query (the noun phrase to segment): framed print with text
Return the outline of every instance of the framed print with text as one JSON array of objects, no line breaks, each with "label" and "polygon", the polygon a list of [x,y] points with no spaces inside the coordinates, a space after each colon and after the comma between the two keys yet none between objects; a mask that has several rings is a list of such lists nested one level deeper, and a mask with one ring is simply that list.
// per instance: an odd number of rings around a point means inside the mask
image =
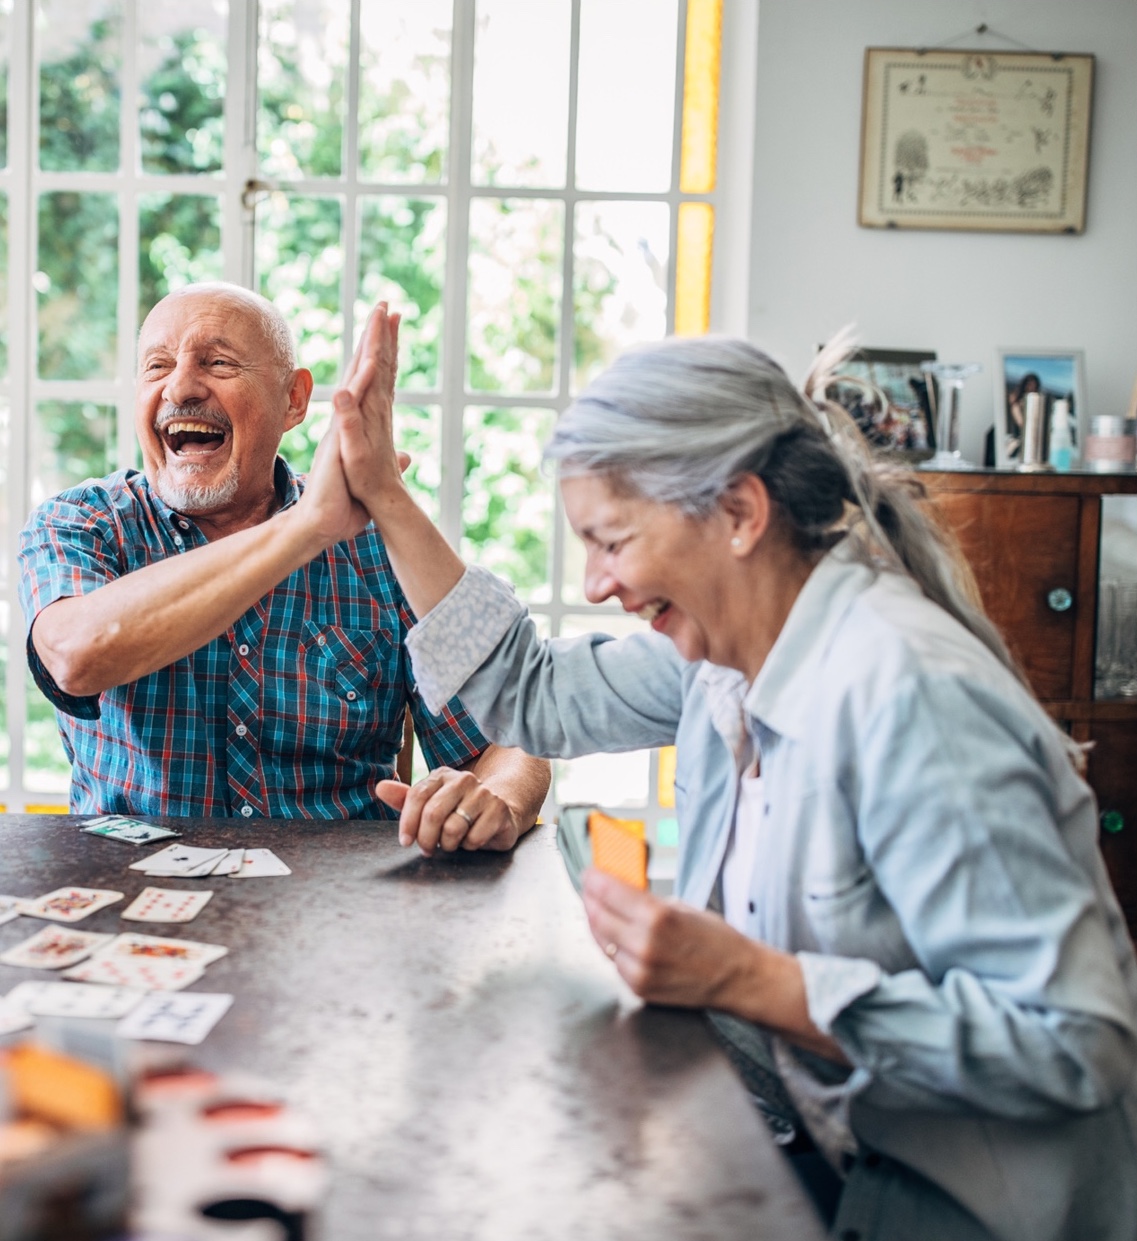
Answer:
[{"label": "framed print with text", "polygon": [[1094,61],[1093,55],[868,48],[865,52],[858,222],[866,227],[1067,233],[1084,232]]}]

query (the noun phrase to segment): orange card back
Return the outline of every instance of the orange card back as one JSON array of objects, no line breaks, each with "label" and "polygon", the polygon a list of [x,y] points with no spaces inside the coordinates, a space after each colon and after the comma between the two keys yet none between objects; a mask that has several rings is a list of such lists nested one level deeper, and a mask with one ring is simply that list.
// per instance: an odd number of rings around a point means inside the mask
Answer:
[{"label": "orange card back", "polygon": [[598,869],[640,890],[646,890],[648,886],[647,871],[648,847],[643,835],[642,824],[615,819],[600,812],[592,812],[587,820],[592,849],[592,863]]}]

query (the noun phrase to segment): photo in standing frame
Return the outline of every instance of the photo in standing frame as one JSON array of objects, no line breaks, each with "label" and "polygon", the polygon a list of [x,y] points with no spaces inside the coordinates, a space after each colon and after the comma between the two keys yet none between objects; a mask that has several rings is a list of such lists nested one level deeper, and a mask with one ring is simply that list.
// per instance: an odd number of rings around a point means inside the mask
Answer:
[{"label": "photo in standing frame", "polygon": [[826,392],[828,398],[837,402],[848,412],[876,453],[918,461],[930,457],[935,451],[933,393],[929,400],[929,377],[922,369],[923,364],[937,360],[933,350],[899,350],[859,348],[843,364]]},{"label": "photo in standing frame", "polygon": [[1038,393],[1041,424],[1041,455],[1044,462],[1048,457],[1052,423],[1057,411],[1054,402],[1065,401],[1073,455],[1079,455],[1082,438],[1079,429],[1084,409],[1083,351],[1078,349],[999,349],[995,377],[996,388],[995,403],[997,424],[996,447],[996,464],[1002,468],[1014,468],[1023,461],[1023,441],[1028,398],[1033,393]]}]

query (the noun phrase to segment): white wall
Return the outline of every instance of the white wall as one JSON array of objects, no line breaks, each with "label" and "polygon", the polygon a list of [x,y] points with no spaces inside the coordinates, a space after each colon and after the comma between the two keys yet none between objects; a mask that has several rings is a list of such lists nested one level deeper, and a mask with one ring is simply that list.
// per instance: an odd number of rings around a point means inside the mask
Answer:
[{"label": "white wall", "polygon": [[[1088,413],[1124,413],[1137,372],[1137,0],[775,0],[759,0],[759,12],[750,335],[801,378],[817,344],[847,322],[855,322],[861,343],[874,347],[933,348],[944,361],[981,361],[984,371],[968,380],[963,393],[963,450],[978,461],[984,431],[993,419],[993,376],[997,346],[1085,349]],[[856,223],[863,50],[869,46],[931,46],[982,23],[1034,49],[1092,53],[1096,57],[1086,232],[1078,236],[861,229]],[[990,36],[973,35],[951,46],[1021,51]]]}]

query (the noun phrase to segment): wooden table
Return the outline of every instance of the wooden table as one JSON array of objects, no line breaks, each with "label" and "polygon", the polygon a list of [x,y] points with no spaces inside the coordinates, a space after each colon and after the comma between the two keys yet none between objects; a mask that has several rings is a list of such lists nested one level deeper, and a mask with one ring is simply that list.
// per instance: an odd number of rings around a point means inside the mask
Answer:
[{"label": "wooden table", "polygon": [[[398,846],[391,824],[169,819],[189,845],[269,846],[293,869],[290,877],[238,880],[151,880],[126,867],[153,850],[80,834],[76,817],[0,815],[0,892],[33,896],[70,882],[121,890],[127,901],[84,919],[80,929],[153,931],[224,944],[231,950],[194,988],[235,994],[234,1006],[192,1057],[206,1068],[245,1069],[272,1080],[315,1119],[328,1141],[335,1177],[322,1235],[329,1241],[416,1237],[442,1241],[569,1241],[820,1239],[821,1227],[698,1014],[640,1006],[593,942],[547,827],[531,833],[511,855],[465,854],[428,860]],[[215,897],[194,922],[172,930],[121,922],[119,912],[145,885],[214,889]],[[26,937],[42,923],[21,918],[0,928],[0,951]],[[0,994],[26,979],[53,975],[0,965]]]}]

